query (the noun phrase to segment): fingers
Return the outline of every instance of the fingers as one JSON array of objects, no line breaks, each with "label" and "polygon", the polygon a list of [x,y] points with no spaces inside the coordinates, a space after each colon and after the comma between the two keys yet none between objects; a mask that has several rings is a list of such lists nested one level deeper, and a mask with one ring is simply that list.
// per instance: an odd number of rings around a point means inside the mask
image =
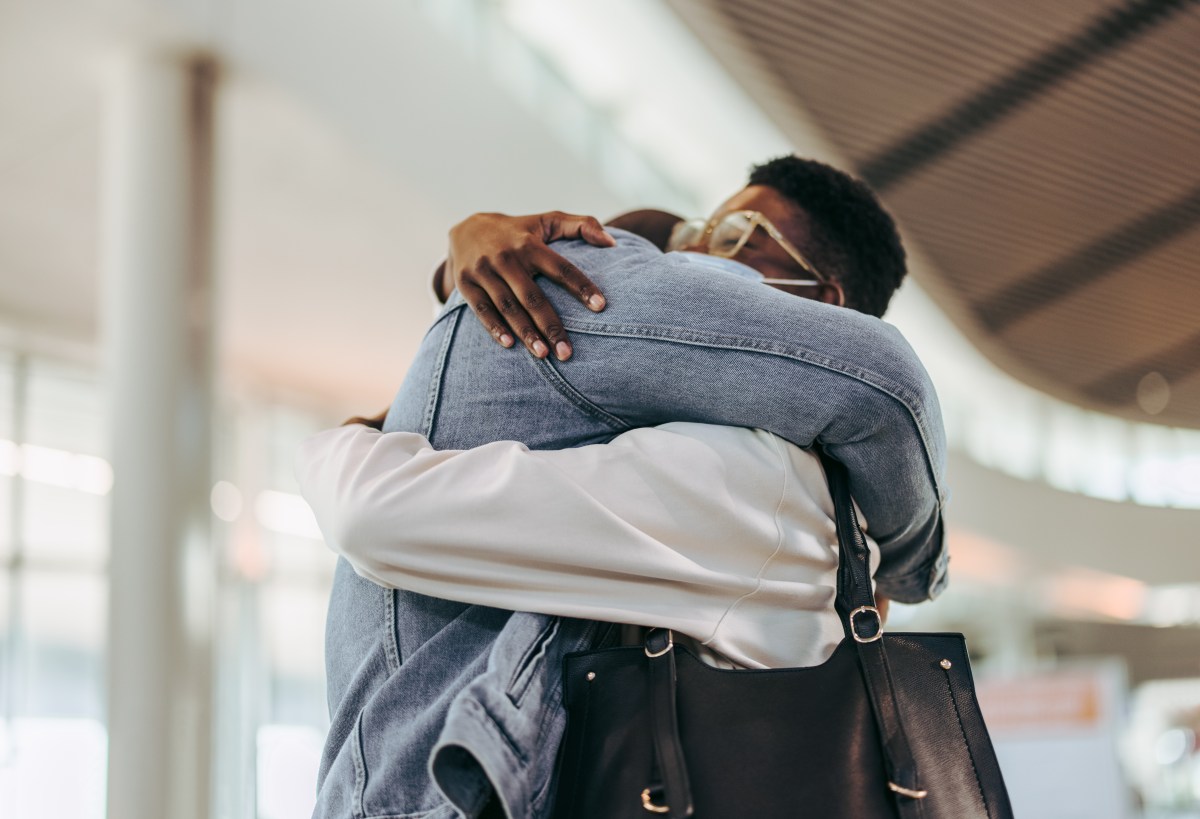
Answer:
[{"label": "fingers", "polygon": [[[563,361],[569,359],[573,352],[561,319],[539,285],[527,275],[520,280],[513,278],[507,279],[519,303],[530,318],[558,360]],[[535,355],[539,354],[534,350]]]},{"label": "fingers", "polygon": [[463,279],[459,283],[458,288],[464,299],[491,337],[506,348],[513,346],[514,340],[509,328],[496,308],[489,293],[477,284]]},{"label": "fingers", "polygon": [[[516,272],[509,268],[504,274],[491,270],[476,270],[475,279],[488,298],[470,304],[492,335],[503,343],[493,327],[499,321],[537,358],[546,358],[550,353],[552,344],[556,345],[555,354],[561,361],[570,355],[569,343],[564,349],[556,344],[566,342],[566,335],[557,316],[549,305],[540,289],[524,271]],[[548,343],[530,309],[545,316],[548,308],[550,318],[546,320],[553,340]]]},{"label": "fingers", "polygon": [[[534,356],[544,358],[551,354],[565,362],[573,352],[561,319],[534,278],[541,273],[565,288],[596,313],[606,307],[606,299],[596,284],[571,263],[545,246],[545,242],[561,238],[579,238],[597,246],[611,246],[616,242],[594,217],[554,212],[526,217],[505,217],[495,214],[474,216],[452,229],[447,271],[452,271],[454,282],[492,338],[508,348],[519,339]],[[459,254],[466,265],[456,264]]]},{"label": "fingers", "polygon": [[531,264],[539,273],[556,282],[573,294],[585,305],[595,312],[603,310],[606,305],[606,299],[596,284],[578,268],[563,257],[549,248],[544,248],[534,256]]},{"label": "fingers", "polygon": [[615,246],[616,242],[614,238],[606,231],[598,219],[591,217],[585,217],[580,227],[580,237],[594,246],[607,247]]},{"label": "fingers", "polygon": [[605,231],[602,225],[595,217],[570,214],[554,211],[540,215],[542,230],[542,241],[549,242],[557,239],[574,238],[582,239],[595,246],[610,247],[615,245],[615,239]]},{"label": "fingers", "polygon": [[[598,286],[580,270],[560,255],[544,247],[532,260],[537,271],[560,284],[574,294],[584,304],[596,313],[603,310],[607,303]],[[562,238],[582,238],[595,246],[614,246],[616,241],[603,228],[599,221],[593,217],[568,214],[560,212],[552,212],[540,215],[544,243]]]},{"label": "fingers", "polygon": [[543,246],[499,253],[492,265],[482,263],[471,277],[487,295],[487,299],[477,299],[470,304],[483,308],[485,312],[476,311],[494,338],[500,339],[496,334],[496,324],[503,324],[537,357],[542,358],[552,352],[558,360],[565,361],[571,357],[573,350],[560,317],[534,278],[539,272],[567,288],[594,311],[605,307],[604,297],[589,278],[559,255]]}]

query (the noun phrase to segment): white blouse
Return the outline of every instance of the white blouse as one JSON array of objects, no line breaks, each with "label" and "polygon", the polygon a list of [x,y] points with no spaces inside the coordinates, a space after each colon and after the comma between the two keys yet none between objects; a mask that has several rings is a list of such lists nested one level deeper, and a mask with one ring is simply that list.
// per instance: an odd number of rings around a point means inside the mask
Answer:
[{"label": "white blouse", "polygon": [[[302,445],[295,468],[300,485],[331,548],[346,557],[360,575],[382,585],[477,605],[672,629],[743,667],[806,666],[824,662],[844,634],[833,607],[838,547],[831,500],[818,458],[765,431],[684,422],[626,432],[609,444],[554,451],[533,451],[516,442],[499,442],[464,451],[435,450],[417,433],[381,433],[357,424],[321,432]],[[872,574],[878,565],[878,547],[870,541]]]}]

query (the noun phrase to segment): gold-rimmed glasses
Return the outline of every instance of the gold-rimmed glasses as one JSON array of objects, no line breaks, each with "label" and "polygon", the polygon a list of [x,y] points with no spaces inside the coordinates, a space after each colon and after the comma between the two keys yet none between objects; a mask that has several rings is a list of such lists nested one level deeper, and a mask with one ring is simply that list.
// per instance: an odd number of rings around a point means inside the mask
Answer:
[{"label": "gold-rimmed glasses", "polygon": [[668,250],[677,250],[698,245],[705,247],[711,255],[730,259],[741,251],[756,228],[761,226],[771,239],[778,243],[799,266],[813,278],[809,280],[793,279],[763,279],[763,283],[799,286],[824,284],[830,282],[761,212],[750,210],[737,210],[709,219],[698,218],[682,221],[675,226],[668,243]]}]

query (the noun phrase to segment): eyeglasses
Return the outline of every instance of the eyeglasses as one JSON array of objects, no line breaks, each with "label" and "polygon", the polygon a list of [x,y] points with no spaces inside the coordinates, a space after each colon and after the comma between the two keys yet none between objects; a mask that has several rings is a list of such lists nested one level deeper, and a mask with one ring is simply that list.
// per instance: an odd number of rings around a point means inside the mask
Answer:
[{"label": "eyeglasses", "polygon": [[668,250],[676,250],[696,245],[705,246],[711,255],[730,259],[741,251],[756,228],[762,227],[771,238],[780,245],[803,270],[812,276],[812,280],[788,279],[763,279],[763,283],[799,286],[824,284],[829,282],[779,230],[761,212],[748,210],[730,212],[713,219],[696,218],[679,222],[674,228],[668,243]]}]

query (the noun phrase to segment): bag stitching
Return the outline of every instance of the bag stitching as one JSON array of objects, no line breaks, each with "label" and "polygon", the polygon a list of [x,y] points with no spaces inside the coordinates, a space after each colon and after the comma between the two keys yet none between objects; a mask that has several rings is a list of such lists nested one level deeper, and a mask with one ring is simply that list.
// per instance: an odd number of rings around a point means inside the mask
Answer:
[{"label": "bag stitching", "polygon": [[[547,726],[553,719],[556,714],[563,711],[565,707],[564,703],[566,695],[564,674],[550,675],[551,689],[546,692],[546,703],[557,699],[557,707],[544,707],[542,717],[539,721],[537,734],[540,742],[547,732]],[[595,644],[607,637],[614,625],[608,623],[604,634],[598,634],[603,624],[593,621],[586,626],[584,633],[576,644],[579,649],[594,650]],[[540,811],[552,794],[551,787],[555,778],[552,774],[543,780],[531,798],[531,805]],[[565,729],[560,738],[560,743],[565,743]]]},{"label": "bag stitching", "polygon": [[947,687],[967,752],[972,766],[972,770],[987,816],[992,817],[992,812],[984,789],[980,779],[973,752],[963,724],[960,711],[949,671],[943,671]]},{"label": "bag stitching", "polygon": [[[591,684],[585,689],[584,708],[581,722],[582,726],[576,748],[584,746],[589,727],[589,716],[593,690]],[[576,758],[573,763],[573,781],[569,783],[571,799],[569,815],[574,815],[575,807],[579,794],[578,784],[579,774],[579,753],[574,753]]]}]

